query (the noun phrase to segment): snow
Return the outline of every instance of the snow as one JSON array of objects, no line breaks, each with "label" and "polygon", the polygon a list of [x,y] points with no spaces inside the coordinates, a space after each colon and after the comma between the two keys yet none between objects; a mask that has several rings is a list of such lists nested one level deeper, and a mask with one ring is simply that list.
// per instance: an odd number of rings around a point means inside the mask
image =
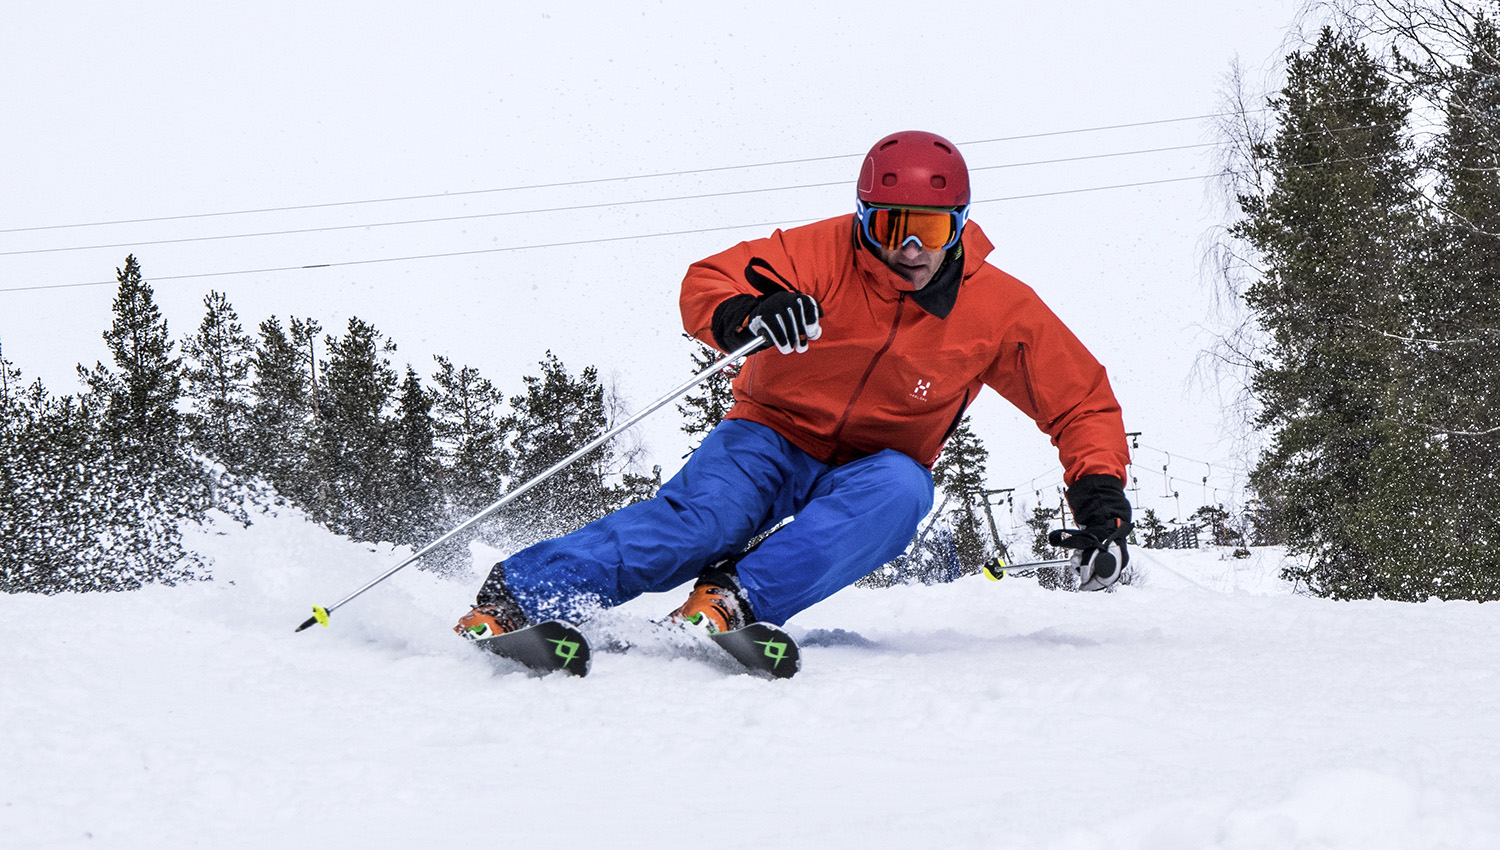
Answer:
[{"label": "snow", "polygon": [[[214,582],[120,594],[0,596],[0,754],[0,847],[343,847],[536,846],[889,847],[1101,849],[1484,848],[1499,846],[1500,678],[1493,663],[1500,608],[1472,603],[1333,602],[1299,596],[1277,578],[1277,551],[1235,561],[1222,551],[1134,551],[1143,580],[1114,594],[1047,592],[1025,578],[841,592],[788,624],[805,648],[799,677],[778,683],[742,675],[709,654],[597,653],[588,678],[538,677],[474,651],[448,631],[479,582],[407,569],[334,613],[331,627],[293,634],[313,603],[329,605],[399,561],[404,551],[347,542],[289,514],[263,517],[247,530],[226,521],[190,535],[189,544],[215,561]],[[671,595],[636,600],[589,629],[641,629],[680,600]]]}]

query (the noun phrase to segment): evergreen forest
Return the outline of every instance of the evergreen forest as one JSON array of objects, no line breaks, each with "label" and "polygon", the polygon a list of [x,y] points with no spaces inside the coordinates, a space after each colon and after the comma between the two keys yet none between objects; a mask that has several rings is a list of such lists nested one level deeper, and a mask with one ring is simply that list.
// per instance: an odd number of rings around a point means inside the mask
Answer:
[{"label": "evergreen forest", "polygon": [[[118,590],[211,577],[211,569],[182,545],[182,526],[216,510],[249,524],[257,513],[293,505],[310,519],[353,540],[423,546],[612,426],[612,400],[593,366],[573,372],[549,351],[509,398],[474,369],[438,356],[425,380],[412,364],[395,365],[396,343],[356,316],[334,333],[312,318],[270,316],[249,332],[223,293],[209,292],[196,332],[174,340],[135,255],[118,268],[112,325],[104,334],[112,361],[79,368],[82,392],[55,396],[38,380],[25,382],[17,366],[0,358],[0,590],[15,592]],[[490,523],[521,543],[565,533],[632,501],[651,497],[660,482],[660,469],[641,472],[635,456],[608,443],[514,502]],[[467,540],[486,531],[483,525],[428,557],[425,566],[439,569],[468,561]]]},{"label": "evergreen forest", "polygon": [[1473,7],[1378,0],[1344,7],[1308,46],[1286,57],[1284,86],[1262,106],[1234,94],[1236,108],[1224,125],[1235,216],[1219,255],[1232,295],[1244,305],[1247,322],[1223,339],[1218,353],[1244,370],[1251,424],[1266,441],[1250,476],[1259,518],[1295,557],[1285,576],[1317,595],[1349,599],[1500,598],[1500,576],[1489,554],[1500,540],[1491,508],[1500,501],[1500,369],[1496,355],[1500,341],[1500,35],[1493,19]]}]

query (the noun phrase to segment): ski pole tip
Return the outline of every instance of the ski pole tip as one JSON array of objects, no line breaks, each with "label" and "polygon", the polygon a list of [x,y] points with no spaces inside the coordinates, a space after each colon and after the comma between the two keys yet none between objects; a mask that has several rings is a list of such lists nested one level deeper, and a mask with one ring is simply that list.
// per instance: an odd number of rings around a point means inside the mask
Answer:
[{"label": "ski pole tip", "polygon": [[295,629],[295,632],[300,632],[310,627],[315,624],[320,624],[326,627],[329,625],[329,615],[327,610],[320,606],[313,606],[314,615],[304,622]]}]

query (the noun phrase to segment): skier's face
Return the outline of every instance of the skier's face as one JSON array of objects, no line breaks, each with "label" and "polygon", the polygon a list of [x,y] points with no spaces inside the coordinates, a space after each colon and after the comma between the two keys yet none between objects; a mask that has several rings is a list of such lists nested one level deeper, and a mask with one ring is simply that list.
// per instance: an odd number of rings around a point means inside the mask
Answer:
[{"label": "skier's face", "polygon": [[941,250],[931,251],[925,249],[913,242],[909,242],[900,248],[889,249],[878,246],[873,246],[874,253],[892,270],[913,285],[913,290],[920,290],[931,282],[943,260],[945,252]]}]

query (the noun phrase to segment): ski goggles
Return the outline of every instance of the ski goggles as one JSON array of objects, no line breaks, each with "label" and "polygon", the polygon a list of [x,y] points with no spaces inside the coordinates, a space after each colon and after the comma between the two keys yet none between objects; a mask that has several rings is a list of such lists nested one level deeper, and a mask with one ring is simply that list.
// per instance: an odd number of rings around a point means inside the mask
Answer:
[{"label": "ski goggles", "polygon": [[956,210],[948,208],[888,207],[873,206],[857,199],[857,214],[864,236],[872,243],[889,250],[896,250],[915,240],[922,249],[929,251],[946,250],[958,242],[969,213],[968,205]]}]

